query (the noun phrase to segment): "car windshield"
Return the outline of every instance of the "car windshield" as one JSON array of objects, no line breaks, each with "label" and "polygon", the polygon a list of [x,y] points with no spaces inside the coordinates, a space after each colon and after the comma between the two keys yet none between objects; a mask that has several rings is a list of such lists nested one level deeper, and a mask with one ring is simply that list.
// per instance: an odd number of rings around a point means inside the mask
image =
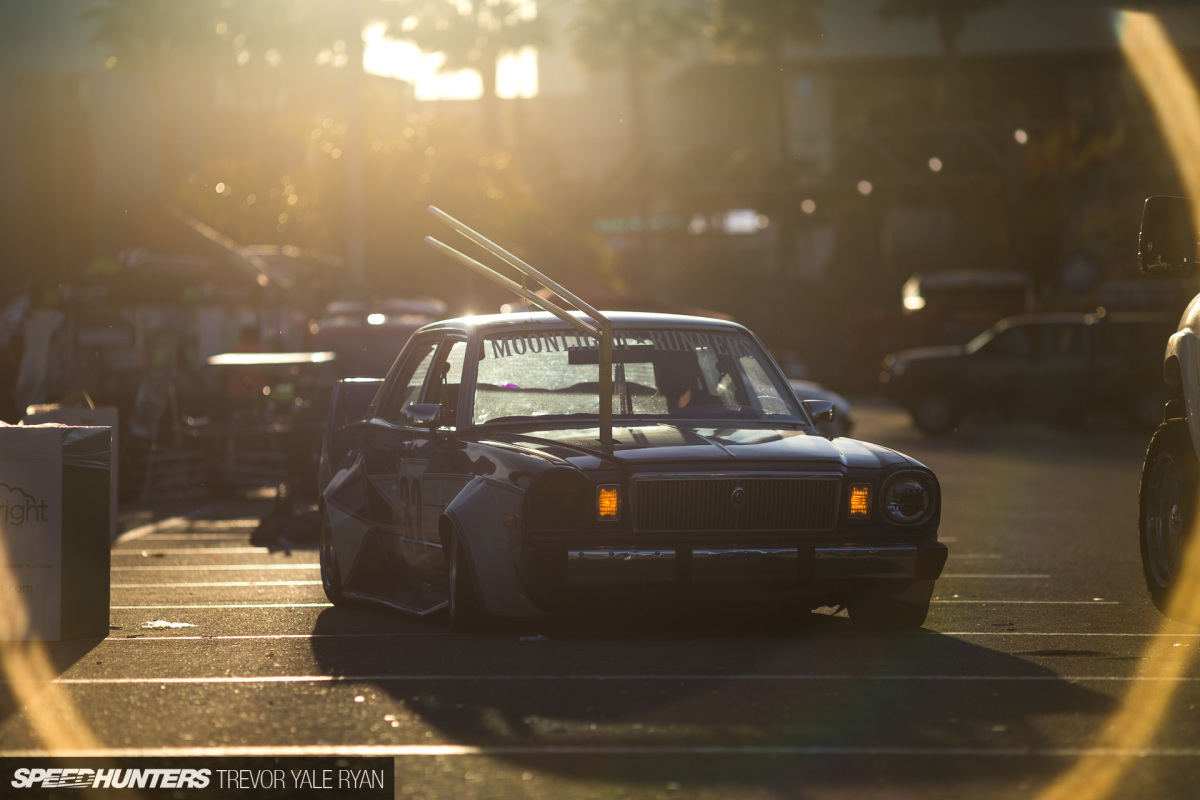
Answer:
[{"label": "car windshield", "polygon": [[[614,332],[613,369],[613,416],[709,419],[724,418],[799,422],[805,418],[776,368],[751,337],[736,331],[660,330],[638,329]],[[597,341],[568,329],[535,329],[501,331],[485,337],[478,369],[473,414],[474,424],[542,418],[593,417],[599,414],[598,373],[599,350]]]}]

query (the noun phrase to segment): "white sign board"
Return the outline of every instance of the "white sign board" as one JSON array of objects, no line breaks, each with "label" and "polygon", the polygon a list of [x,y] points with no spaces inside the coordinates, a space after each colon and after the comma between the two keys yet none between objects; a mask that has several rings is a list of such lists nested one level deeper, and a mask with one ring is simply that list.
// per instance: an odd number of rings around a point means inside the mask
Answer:
[{"label": "white sign board", "polygon": [[0,573],[0,594],[4,595],[5,619],[0,625],[17,627],[0,638],[8,638],[23,628],[36,633],[32,638],[55,640],[61,638],[62,600],[62,431],[56,428],[26,429],[19,438],[6,436],[0,462],[0,536],[5,548],[4,567]]}]

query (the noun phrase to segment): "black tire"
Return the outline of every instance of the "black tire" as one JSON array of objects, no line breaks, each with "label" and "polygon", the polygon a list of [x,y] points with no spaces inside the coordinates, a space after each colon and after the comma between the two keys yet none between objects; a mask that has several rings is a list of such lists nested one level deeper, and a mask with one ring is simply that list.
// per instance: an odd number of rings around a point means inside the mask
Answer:
[{"label": "black tire", "polygon": [[920,393],[909,407],[910,416],[915,427],[927,434],[942,435],[952,432],[959,422],[961,415],[961,410],[957,401],[950,392],[940,389],[930,389]]},{"label": "black tire", "polygon": [[1166,613],[1194,516],[1198,469],[1187,421],[1173,418],[1161,424],[1155,432],[1148,447],[1142,472],[1139,500],[1139,538],[1144,577],[1153,603],[1161,612]]},{"label": "black tire", "polygon": [[450,553],[448,582],[449,594],[448,613],[450,630],[459,633],[481,632],[487,628],[488,617],[483,610],[477,594],[469,559],[464,546],[456,535],[452,535],[448,544]]},{"label": "black tire", "polygon": [[335,605],[343,605],[346,601],[343,595],[341,579],[331,535],[331,528],[326,510],[322,504],[320,511],[321,525],[319,551],[320,571],[323,589],[329,601]]}]

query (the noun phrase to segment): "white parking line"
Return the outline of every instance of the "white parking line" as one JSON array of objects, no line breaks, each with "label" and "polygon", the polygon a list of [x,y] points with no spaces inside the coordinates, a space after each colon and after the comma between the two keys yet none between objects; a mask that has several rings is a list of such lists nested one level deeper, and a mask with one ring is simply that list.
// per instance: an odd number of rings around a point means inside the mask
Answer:
[{"label": "white parking line", "polygon": [[272,551],[265,547],[246,546],[240,547],[201,547],[191,548],[157,549],[149,548],[142,549],[128,548],[111,551],[111,556],[122,556],[143,557],[169,555],[252,554],[268,554]]},{"label": "white parking line", "polygon": [[260,524],[260,520],[256,518],[242,518],[227,520],[204,521],[193,518],[202,516],[210,511],[211,507],[197,509],[193,517],[183,516],[173,517],[133,528],[119,535],[116,541],[117,544],[133,541],[165,531],[181,531],[185,530],[204,531],[226,531],[242,529],[252,530]]},{"label": "white parking line", "polygon": [[204,520],[198,519],[190,521],[189,529],[197,531],[207,531],[241,529],[254,529],[261,523],[261,519],[257,517],[250,517],[246,518],[235,518],[220,520]]},{"label": "white parking line", "polygon": [[175,610],[198,609],[252,609],[281,608],[332,607],[332,603],[325,602],[321,603],[291,603],[269,604],[200,604],[178,605],[111,605],[110,610],[135,610],[139,609],[150,610],[159,610],[164,609]]},{"label": "white parking line", "polygon": [[247,587],[286,586],[302,586],[321,585],[322,581],[316,580],[310,581],[243,581],[188,583],[111,583],[111,589],[181,588]]},{"label": "white parking line", "polygon": [[632,674],[628,675],[570,674],[457,675],[439,674],[405,675],[284,675],[189,677],[58,678],[49,681],[0,679],[0,685],[15,683],[50,683],[75,686],[102,685],[216,685],[326,683],[432,682],[543,682],[547,681],[586,682],[722,682],[753,681],[785,683],[789,682],[990,683],[1065,683],[1075,684],[1092,682],[1119,683],[1156,682],[1182,684],[1200,683],[1200,676],[1169,676],[1035,675],[895,675],[791,674],[723,674],[710,675],[682,674]]},{"label": "white parking line", "polygon": [[[320,639],[335,638],[379,638],[431,636],[442,637],[454,635],[445,630],[380,633],[376,632],[333,634],[260,634],[188,636],[163,635],[139,636],[134,637],[111,635],[100,644],[124,642],[164,642],[230,640]],[[952,637],[992,636],[1011,637],[1055,637],[1059,638],[1088,637],[1162,638],[1191,639],[1200,638],[1200,633],[1162,633],[1152,632],[1136,633],[1114,632],[1046,632],[986,631],[950,631],[946,632],[929,631],[919,634]]]},{"label": "white parking line", "polygon": [[493,745],[481,746],[459,745],[396,745],[322,745],[175,747],[141,748],[102,748],[63,750],[0,750],[0,758],[31,758],[53,756],[62,758],[237,757],[292,757],[305,756],[350,757],[557,756],[783,756],[978,757],[1080,758],[1085,757],[1139,757],[1197,758],[1200,754],[1200,748],[1184,747],[1127,748],[1097,747],[1022,748],[1018,747],[885,747],[762,745]]},{"label": "white parking line", "polygon": [[1072,637],[1152,637],[1175,638],[1195,638],[1200,637],[1200,633],[1171,633],[1149,632],[1031,632],[1009,631],[968,631],[964,632],[936,632],[940,635],[957,637],[974,636],[1009,636]]},{"label": "white parking line", "polygon": [[1023,600],[988,599],[935,599],[930,603],[943,604],[1018,604],[1041,605],[1118,605],[1120,601],[1096,600]]},{"label": "white parking line", "polygon": [[1001,574],[967,573],[959,574],[943,573],[938,579],[987,579],[991,578],[998,579],[1048,579],[1052,577],[1050,574]]},{"label": "white parking line", "polygon": [[294,570],[319,569],[319,561],[285,564],[232,564],[171,565],[137,566],[111,566],[110,571],[197,571],[212,570],[216,571],[241,570]]},{"label": "white parking line", "polygon": [[190,520],[186,517],[179,516],[136,527],[126,531],[118,536],[115,543],[120,544],[124,542],[136,540],[148,535],[166,530],[178,530],[186,527]]},{"label": "white parking line", "polygon": [[245,541],[245,535],[252,532],[255,528],[250,528],[240,533],[236,531],[214,532],[162,533],[152,534],[139,538],[139,542],[158,541],[219,541],[223,540],[234,541]]},{"label": "white parking line", "polygon": [[111,635],[99,644],[105,644],[121,642],[168,642],[191,641],[238,640],[320,639],[379,638],[414,637],[444,637],[452,635],[448,630],[422,631],[383,633],[314,634],[229,635],[194,636],[154,635],[115,636]]}]

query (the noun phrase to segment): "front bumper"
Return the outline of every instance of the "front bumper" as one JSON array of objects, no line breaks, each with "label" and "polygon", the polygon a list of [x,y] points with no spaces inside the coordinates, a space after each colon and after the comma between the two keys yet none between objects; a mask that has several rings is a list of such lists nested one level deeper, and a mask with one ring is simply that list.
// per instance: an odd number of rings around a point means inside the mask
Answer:
[{"label": "front bumper", "polygon": [[937,579],[948,555],[945,545],[939,542],[923,542],[918,544],[854,545],[800,547],[679,548],[639,549],[622,548],[570,549],[566,551],[566,584],[648,582],[801,581],[872,579]]},{"label": "front bumper", "polygon": [[931,582],[940,575],[948,555],[945,545],[934,540],[861,544],[829,543],[738,545],[665,544],[657,547],[605,546],[542,548],[529,554],[520,572],[530,599],[547,610],[564,605],[605,603],[623,598],[693,600],[735,596],[807,595],[823,604],[838,603],[866,592],[898,595],[919,580]]}]

